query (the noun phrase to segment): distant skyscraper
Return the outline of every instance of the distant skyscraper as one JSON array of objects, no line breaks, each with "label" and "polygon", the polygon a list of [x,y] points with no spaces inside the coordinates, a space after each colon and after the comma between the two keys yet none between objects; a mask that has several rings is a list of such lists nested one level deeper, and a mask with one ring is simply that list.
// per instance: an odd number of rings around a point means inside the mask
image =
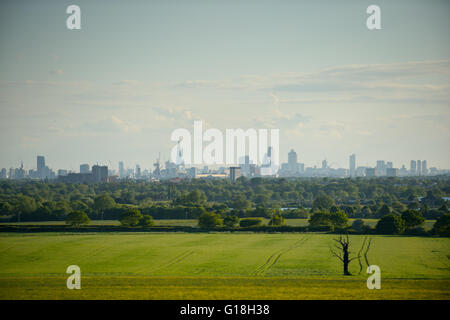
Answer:
[{"label": "distant skyscraper", "polygon": [[299,166],[299,171],[302,173],[304,173],[305,169],[305,164],[304,163],[300,163]]},{"label": "distant skyscraper", "polygon": [[66,176],[68,175],[68,171],[63,169],[58,169],[57,174],[59,176]]},{"label": "distant skyscraper", "polygon": [[292,148],[288,154],[288,164],[293,165],[297,164],[297,154]]},{"label": "distant skyscraper", "polygon": [[427,164],[427,160],[422,160],[422,173],[423,175],[427,175],[428,173]]},{"label": "distant skyscraper", "polygon": [[402,165],[401,169],[399,171],[399,175],[404,176],[406,176],[408,171],[407,170],[405,166],[406,165]]},{"label": "distant skyscraper", "polygon": [[367,168],[366,167],[365,172],[366,177],[375,177],[375,174],[376,168]]},{"label": "distant skyscraper", "polygon": [[297,154],[292,148],[291,150],[288,154],[288,170],[292,173],[297,173],[299,170],[297,155]]},{"label": "distant skyscraper", "polygon": [[90,173],[90,168],[89,164],[81,164],[80,167],[80,173]]},{"label": "distant skyscraper", "polygon": [[322,169],[326,169],[328,167],[327,160],[326,159],[322,161]]},{"label": "distant skyscraper", "polygon": [[393,162],[387,162],[386,165],[386,169],[391,168],[393,168]]},{"label": "distant skyscraper", "polygon": [[354,177],[356,174],[356,156],[355,154],[351,154],[349,158],[349,172],[351,177]]},{"label": "distant skyscraper", "polygon": [[125,174],[124,169],[124,165],[123,161],[120,161],[119,164],[119,178],[124,178]]},{"label": "distant skyscraper", "polygon": [[109,167],[105,166],[94,165],[92,168],[92,173],[95,182],[107,182],[108,180],[108,168]]},{"label": "distant skyscraper", "polygon": [[135,178],[139,179],[140,177],[141,179],[141,169],[139,165],[136,165]]},{"label": "distant skyscraper", "polygon": [[197,171],[198,171],[196,167],[192,167],[188,169],[187,170],[188,176],[191,178],[196,178],[197,176]]},{"label": "distant skyscraper", "polygon": [[422,175],[422,164],[421,160],[417,160],[417,175],[420,175],[418,176]]},{"label": "distant skyscraper", "polygon": [[23,164],[22,162],[20,167],[15,169],[14,172],[14,179],[24,179],[25,177],[25,170],[23,168]]},{"label": "distant skyscraper", "polygon": [[385,176],[386,174],[386,165],[384,160],[377,160],[376,165],[376,175],[379,176]]},{"label": "distant skyscraper", "polygon": [[37,171],[39,174],[43,172],[45,167],[45,157],[43,156],[37,156]]},{"label": "distant skyscraper", "polygon": [[233,182],[241,176],[241,168],[239,167],[230,167],[230,178],[231,182]]},{"label": "distant skyscraper", "polygon": [[396,168],[387,168],[386,171],[387,169],[386,175],[389,177],[397,177],[398,175],[399,170]]},{"label": "distant skyscraper", "polygon": [[415,160],[411,160],[410,163],[410,174],[412,175],[416,175],[416,162]]}]

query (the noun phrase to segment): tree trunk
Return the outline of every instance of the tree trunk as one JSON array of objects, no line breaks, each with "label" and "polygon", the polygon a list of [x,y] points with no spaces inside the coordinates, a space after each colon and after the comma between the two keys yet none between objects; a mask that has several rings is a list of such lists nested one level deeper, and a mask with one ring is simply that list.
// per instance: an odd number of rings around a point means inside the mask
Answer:
[{"label": "tree trunk", "polygon": [[351,275],[349,271],[348,272],[349,259],[348,247],[344,247],[344,257],[343,261],[344,267],[344,275]]}]

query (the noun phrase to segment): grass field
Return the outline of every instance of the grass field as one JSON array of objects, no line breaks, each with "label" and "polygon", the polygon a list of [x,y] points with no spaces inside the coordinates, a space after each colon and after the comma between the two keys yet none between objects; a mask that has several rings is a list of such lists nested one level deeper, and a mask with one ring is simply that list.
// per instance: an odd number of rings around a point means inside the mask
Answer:
[{"label": "grass field", "polygon": [[[366,286],[366,263],[362,260],[362,273],[357,259],[350,264],[351,276],[342,276],[342,265],[328,252],[335,236],[324,234],[296,234],[292,233],[272,234],[203,233],[199,234],[175,233],[145,233],[141,234],[119,233],[84,234],[42,233],[38,234],[0,234],[0,299],[450,299],[450,238],[372,236],[372,246],[368,254],[369,263],[381,266],[382,290],[368,290]],[[66,267],[73,264],[79,265],[82,275],[82,290],[70,290],[66,288]],[[353,252],[358,252],[365,236],[351,236]]]}]

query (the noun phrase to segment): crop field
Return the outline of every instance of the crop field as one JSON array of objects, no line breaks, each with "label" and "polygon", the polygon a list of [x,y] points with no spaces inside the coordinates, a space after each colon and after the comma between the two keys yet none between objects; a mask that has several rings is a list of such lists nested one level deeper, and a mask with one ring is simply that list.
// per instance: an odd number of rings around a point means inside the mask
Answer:
[{"label": "crop field", "polygon": [[[365,259],[351,261],[350,268],[351,276],[342,276],[342,265],[329,251],[337,235],[300,233],[259,234],[247,233],[98,233],[87,234],[65,233],[12,234],[2,233],[0,237],[0,299],[450,299],[450,239],[446,238],[387,236],[371,236],[371,246]],[[367,263],[381,267],[381,290],[369,290],[366,286],[366,273]],[[81,290],[69,290],[66,286],[66,268],[70,265],[78,265],[81,269]],[[350,235],[351,251],[356,255],[360,251],[366,235]]]}]

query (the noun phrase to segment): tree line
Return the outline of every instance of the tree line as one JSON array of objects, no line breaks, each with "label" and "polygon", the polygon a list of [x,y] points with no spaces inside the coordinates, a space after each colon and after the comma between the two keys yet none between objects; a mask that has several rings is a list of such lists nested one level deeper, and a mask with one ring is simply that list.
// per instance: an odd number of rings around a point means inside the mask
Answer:
[{"label": "tree line", "polygon": [[[83,212],[90,219],[119,220],[127,212],[135,209],[145,216],[150,216],[156,219],[197,219],[205,213],[214,213],[224,220],[229,216],[234,216],[241,220],[254,218],[281,219],[299,218],[310,219],[310,223],[318,225],[325,222],[323,216],[344,215],[348,218],[365,219],[370,218],[381,219],[387,216],[394,220],[403,216],[405,212],[419,214],[424,219],[437,219],[448,213],[447,201],[442,198],[450,195],[450,185],[448,176],[441,177],[364,179],[300,178],[290,179],[256,178],[250,179],[240,178],[234,184],[226,180],[207,180],[201,179],[183,180],[176,183],[168,181],[155,183],[151,182],[122,181],[115,183],[91,184],[73,184],[32,181],[0,181],[0,218],[4,221],[43,221],[64,220],[73,212]],[[405,224],[404,231],[411,229],[404,218]],[[322,225],[334,225],[328,222]]]}]

